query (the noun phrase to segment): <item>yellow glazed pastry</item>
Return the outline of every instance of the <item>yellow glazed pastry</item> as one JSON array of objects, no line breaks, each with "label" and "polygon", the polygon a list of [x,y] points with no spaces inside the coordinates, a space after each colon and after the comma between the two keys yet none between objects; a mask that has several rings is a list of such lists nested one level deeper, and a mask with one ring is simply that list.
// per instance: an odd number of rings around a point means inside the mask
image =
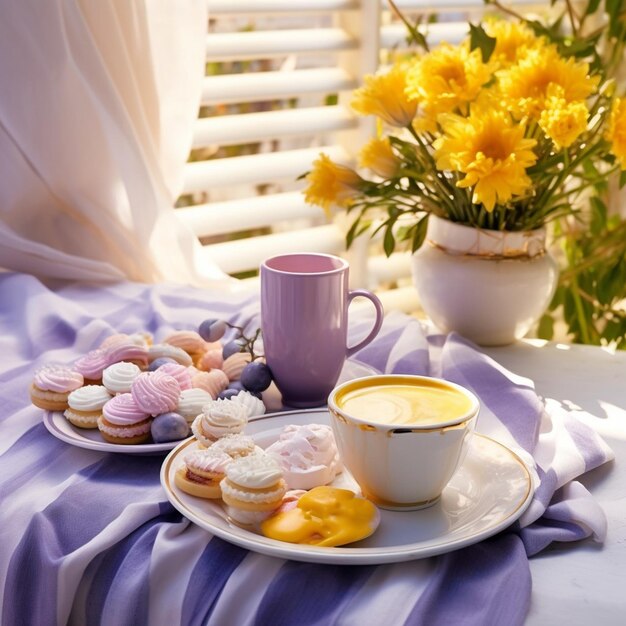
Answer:
[{"label": "yellow glazed pastry", "polygon": [[327,486],[319,486],[307,492],[299,498],[295,507],[280,512],[266,519],[261,525],[262,534],[270,538],[291,543],[306,544],[329,547],[343,545],[364,539],[373,533],[378,526],[380,519],[379,511],[372,502],[356,495],[351,491]]}]

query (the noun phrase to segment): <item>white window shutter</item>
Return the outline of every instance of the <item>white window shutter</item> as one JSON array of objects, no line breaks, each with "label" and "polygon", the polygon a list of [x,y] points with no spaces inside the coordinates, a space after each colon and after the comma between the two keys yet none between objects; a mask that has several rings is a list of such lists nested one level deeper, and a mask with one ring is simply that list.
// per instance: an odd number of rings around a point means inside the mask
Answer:
[{"label": "white window shutter", "polygon": [[[263,258],[283,252],[312,251],[340,254],[351,261],[351,285],[376,289],[387,307],[413,311],[419,306],[410,281],[410,253],[396,252],[389,259],[365,236],[345,251],[345,219],[329,223],[321,208],[305,204],[302,192],[306,182],[296,180],[323,151],[336,161],[353,164],[358,149],[374,134],[374,119],[355,116],[349,108],[352,91],[360,85],[363,75],[375,72],[386,51],[405,46],[406,29],[392,14],[385,0],[209,0],[210,24],[206,48],[208,70],[203,87],[203,109],[195,130],[192,157],[186,167],[183,194],[179,200],[179,213],[205,245],[203,251],[227,272],[236,275],[253,275]],[[428,0],[395,0],[398,7],[409,16],[439,11],[439,22],[429,25],[429,41],[458,42],[467,32],[467,19],[477,20],[484,6],[480,0],[441,0],[435,6]],[[246,282],[256,287],[255,277]],[[534,4],[520,0],[514,4]]]}]

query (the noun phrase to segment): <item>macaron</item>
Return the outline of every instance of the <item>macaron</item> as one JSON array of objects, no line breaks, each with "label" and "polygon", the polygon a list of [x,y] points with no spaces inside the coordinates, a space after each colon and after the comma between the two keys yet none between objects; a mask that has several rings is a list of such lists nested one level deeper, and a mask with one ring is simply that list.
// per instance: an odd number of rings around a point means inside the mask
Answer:
[{"label": "macaron", "polygon": [[35,373],[30,389],[30,400],[36,407],[51,411],[61,411],[68,408],[68,398],[70,393],[84,384],[84,376],[75,369],[62,365],[49,364],[38,369]]},{"label": "macaron", "polygon": [[102,415],[98,420],[98,428],[104,440],[110,443],[128,445],[147,443],[150,439],[152,417],[139,407],[130,393],[124,393],[114,397],[103,406]]},{"label": "macaron", "polygon": [[64,415],[71,424],[79,428],[88,429],[98,429],[98,420],[102,415],[103,406],[113,397],[104,386],[96,385],[88,385],[79,388],[69,394],[68,399],[68,409],[65,410]]},{"label": "macaron", "polygon": [[183,465],[176,471],[174,479],[176,485],[185,492],[198,497],[210,499],[219,499],[222,495],[220,484],[224,478],[227,467],[232,462],[232,458],[222,451],[206,450],[194,450],[185,456]]}]

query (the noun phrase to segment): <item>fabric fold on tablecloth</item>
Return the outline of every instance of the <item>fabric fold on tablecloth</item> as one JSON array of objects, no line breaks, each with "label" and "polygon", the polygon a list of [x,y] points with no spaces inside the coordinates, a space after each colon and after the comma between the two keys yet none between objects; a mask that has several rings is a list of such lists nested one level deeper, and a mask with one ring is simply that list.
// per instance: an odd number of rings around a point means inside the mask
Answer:
[{"label": "fabric fold on tablecloth", "polygon": [[[0,274],[0,426],[3,436],[0,441],[0,622],[9,624],[98,623],[119,626],[125,624],[335,624],[360,626],[365,623],[416,624],[522,624],[530,604],[531,584],[528,557],[555,541],[566,542],[588,537],[601,541],[606,533],[606,518],[591,494],[575,479],[612,458],[612,453],[598,435],[558,402],[539,398],[530,381],[506,370],[462,337],[429,333],[419,321],[400,314],[389,314],[378,337],[344,366],[342,378],[379,372],[439,375],[469,387],[480,397],[482,408],[477,430],[514,450],[534,472],[535,492],[532,504],[516,525],[477,544],[438,557],[379,566],[329,566],[285,561],[253,553],[213,537],[178,514],[167,501],[158,479],[162,458],[107,454],[72,447],[51,437],[41,422],[42,412],[29,404],[28,387],[35,369],[46,362],[70,363],[114,332],[151,331],[160,339],[174,329],[193,329],[207,317],[222,317],[236,323],[258,325],[258,300],[254,297],[219,294],[173,285],[152,286],[124,283],[101,288],[71,284],[52,291],[30,276]],[[351,340],[361,337],[372,322],[357,311],[351,321]]]}]

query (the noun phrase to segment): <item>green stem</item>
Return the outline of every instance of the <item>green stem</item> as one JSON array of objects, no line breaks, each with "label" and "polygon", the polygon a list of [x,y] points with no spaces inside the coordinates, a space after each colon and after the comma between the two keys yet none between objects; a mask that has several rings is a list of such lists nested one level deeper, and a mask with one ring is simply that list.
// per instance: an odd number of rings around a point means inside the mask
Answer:
[{"label": "green stem", "polygon": [[575,303],[581,336],[583,343],[588,344],[590,343],[590,337],[581,297],[580,296],[578,283],[576,275],[574,276],[571,285],[571,292]]}]

